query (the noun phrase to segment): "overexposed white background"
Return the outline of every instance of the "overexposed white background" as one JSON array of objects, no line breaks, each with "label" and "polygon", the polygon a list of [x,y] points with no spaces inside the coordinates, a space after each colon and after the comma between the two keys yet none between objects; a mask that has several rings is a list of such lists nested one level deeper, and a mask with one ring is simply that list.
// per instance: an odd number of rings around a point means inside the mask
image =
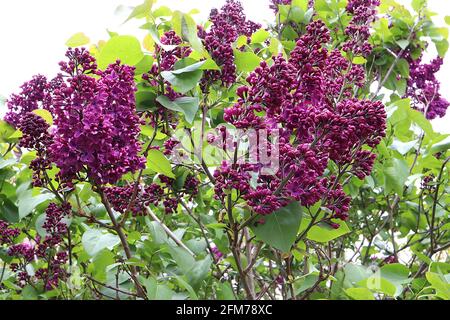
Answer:
[{"label": "overexposed white background", "polygon": [[[65,45],[66,40],[75,33],[84,32],[93,42],[108,38],[107,29],[124,34],[130,34],[137,35],[139,23],[133,22],[122,24],[129,13],[128,7],[140,4],[143,0],[6,0],[0,2],[0,95],[7,97],[32,76],[38,73],[51,76],[58,72],[58,62],[64,59]],[[221,7],[225,0],[158,0],[156,6],[165,5],[186,12],[197,7],[200,11],[197,17],[201,20],[206,20],[212,7]],[[245,12],[249,18],[258,21],[272,20],[273,14],[269,7],[269,0],[242,0]],[[436,21],[444,26],[444,16],[450,16],[450,0],[428,0],[431,10],[437,12]],[[450,57],[445,60],[445,64],[438,76],[442,83],[442,94],[450,101]],[[432,121],[436,131],[450,133],[450,109],[445,118]],[[403,0],[405,4],[410,0]]]}]

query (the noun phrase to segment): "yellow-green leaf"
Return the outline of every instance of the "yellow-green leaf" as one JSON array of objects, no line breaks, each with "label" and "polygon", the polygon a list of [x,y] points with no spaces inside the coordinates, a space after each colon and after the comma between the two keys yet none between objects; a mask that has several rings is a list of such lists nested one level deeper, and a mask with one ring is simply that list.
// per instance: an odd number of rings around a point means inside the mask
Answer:
[{"label": "yellow-green leaf", "polygon": [[143,59],[144,55],[141,49],[140,42],[136,38],[132,36],[116,36],[107,41],[101,50],[98,59],[98,64],[101,69],[105,69],[109,64],[114,63],[119,59],[122,64],[132,65],[133,66],[139,63]]},{"label": "yellow-green leaf", "polygon": [[66,42],[66,45],[69,47],[77,47],[85,45],[89,43],[90,41],[89,37],[87,37],[84,33],[80,32],[79,32],[70,37]]},{"label": "yellow-green leaf", "polygon": [[152,149],[153,150],[149,150],[147,158],[147,167],[152,170],[158,173],[160,173],[166,176],[171,178],[175,178],[175,177],[172,171],[172,168],[168,159],[164,156],[162,152],[158,150]]},{"label": "yellow-green leaf", "polygon": [[53,118],[50,112],[44,109],[38,109],[31,111],[45,120],[49,126],[52,126],[53,124]]},{"label": "yellow-green leaf", "polygon": [[367,61],[364,57],[360,56],[356,56],[358,57],[354,57],[352,61],[353,64],[360,65],[365,64]]}]

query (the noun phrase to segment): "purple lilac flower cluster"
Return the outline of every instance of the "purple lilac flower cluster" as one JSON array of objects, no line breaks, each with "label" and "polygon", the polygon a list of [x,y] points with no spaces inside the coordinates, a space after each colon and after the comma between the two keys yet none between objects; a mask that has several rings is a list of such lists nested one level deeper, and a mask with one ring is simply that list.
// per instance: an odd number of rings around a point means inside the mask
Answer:
[{"label": "purple lilac flower cluster", "polygon": [[18,146],[36,151],[36,158],[32,160],[29,166],[33,173],[33,187],[40,187],[43,185],[44,175],[44,171],[52,169],[52,163],[48,154],[48,146],[50,146],[53,140],[51,135],[49,132],[49,126],[43,118],[31,112],[28,112],[23,115],[17,127],[22,133],[22,138],[21,138]]},{"label": "purple lilac flower cluster", "polygon": [[44,171],[51,168],[51,161],[49,160],[47,148],[51,143],[52,139],[49,130],[49,126],[44,119],[32,112],[37,109],[44,109],[51,110],[51,99],[50,95],[52,86],[52,83],[48,83],[44,76],[38,75],[32,78],[29,82],[24,83],[21,87],[21,92],[18,94],[13,94],[8,100],[7,105],[9,110],[3,118],[11,125],[22,132],[22,138],[20,139],[19,146],[25,148],[35,150],[37,154],[35,159],[30,163],[30,167],[33,171],[33,185],[37,187],[42,185],[42,175]]},{"label": "purple lilac flower cluster", "polygon": [[237,0],[227,0],[221,10],[213,9],[210,14],[210,18],[212,25],[208,31],[201,29],[199,31],[199,37],[203,39],[206,50],[210,53],[212,58],[222,70],[209,70],[205,71],[201,84],[203,91],[207,91],[208,86],[215,82],[220,80],[223,85],[229,87],[236,81],[236,67],[234,63],[234,54],[232,45],[240,35],[250,36],[262,26],[251,21],[247,21],[243,11],[242,4]]},{"label": "purple lilac flower cluster", "polygon": [[[326,46],[330,41],[330,34],[324,23],[319,20],[310,23],[307,27],[307,31],[298,41],[288,60],[280,56],[274,57],[271,66],[264,61],[247,79],[248,85],[237,90],[238,102],[232,107],[225,110],[224,120],[241,129],[266,129],[273,130],[281,124],[279,144],[280,168],[274,177],[261,174],[257,166],[235,165],[234,167],[226,162],[215,172],[217,197],[222,200],[227,190],[235,189],[256,212],[263,215],[268,214],[285,205],[292,199],[299,200],[303,206],[310,206],[321,200],[332,212],[332,218],[347,220],[350,200],[335,177],[324,177],[325,171],[330,160],[334,161],[342,171],[349,172],[362,179],[371,172],[375,157],[373,153],[364,149],[365,145],[374,148],[385,134],[386,114],[382,102],[353,99],[346,86],[359,86],[364,82],[363,69],[347,72],[351,64],[337,51],[328,52]],[[259,172],[256,187],[250,187],[251,171]],[[256,111],[263,111],[264,117],[257,115]]]},{"label": "purple lilac flower cluster", "polygon": [[[130,209],[130,210],[134,216],[145,215],[145,206],[149,206],[151,204],[157,206],[160,201],[161,201],[164,194],[164,191],[162,187],[156,184],[152,183],[141,190],[137,189],[136,200],[135,198],[133,204]],[[115,210],[121,213],[125,213],[133,196],[134,192],[134,185],[123,187],[108,187],[104,189],[105,194]]]},{"label": "purple lilac flower cluster", "polygon": [[[67,277],[67,273],[64,268],[69,256],[66,251],[60,249],[64,236],[67,232],[67,226],[64,219],[70,216],[71,208],[69,204],[64,204],[59,206],[51,202],[45,212],[46,218],[43,225],[43,229],[47,232],[43,239],[39,236],[32,240],[26,239],[21,243],[16,244],[12,244],[12,238],[17,237],[19,233],[17,229],[6,228],[6,231],[10,234],[6,242],[11,245],[8,249],[8,254],[19,261],[11,264],[11,270],[17,274],[17,278],[19,285],[23,286],[30,282],[43,281],[45,290],[51,290],[58,287],[60,281],[64,281]],[[39,266],[41,262],[45,262],[45,265],[38,268],[33,276],[27,272],[26,266],[36,261]],[[5,234],[2,230],[3,223],[0,220],[0,235]]]},{"label": "purple lilac flower cluster", "polygon": [[431,120],[440,117],[444,117],[450,104],[446,99],[441,96],[440,91],[440,82],[436,79],[436,74],[440,69],[443,63],[443,59],[439,57],[433,60],[428,64],[422,62],[422,57],[416,60],[415,60],[409,55],[407,55],[407,61],[409,62],[410,70],[410,76],[407,83],[407,89],[406,96],[411,98],[413,108],[422,112],[426,115],[427,119]]},{"label": "purple lilac flower cluster", "polygon": [[[62,84],[60,89],[54,91],[54,111],[56,116],[55,123],[54,142],[50,149],[51,154],[54,161],[60,169],[59,174],[63,181],[73,181],[79,173],[87,170],[88,177],[98,184],[114,183],[120,179],[123,174],[143,168],[145,161],[143,157],[138,156],[141,146],[137,139],[140,129],[140,121],[135,112],[135,101],[134,68],[123,65],[118,61],[103,71],[97,69],[92,57],[85,51],[76,49],[72,53],[69,49],[69,64],[62,64],[62,70],[70,74],[68,82]],[[90,77],[87,73],[95,73],[99,78]]]},{"label": "purple lilac flower cluster", "polygon": [[24,83],[21,87],[21,92],[18,94],[14,94],[8,99],[7,104],[9,110],[3,119],[8,122],[8,123],[17,128],[20,124],[23,116],[32,111],[39,108],[47,109],[49,108],[48,97],[49,85],[45,76],[40,75],[36,75],[29,81]]},{"label": "purple lilac flower cluster", "polygon": [[[18,95],[13,95],[8,102],[9,112],[5,115],[5,120],[24,132],[19,145],[37,151],[38,157],[29,165],[34,171],[34,186],[42,186],[42,172],[50,167],[53,161],[60,170],[58,177],[62,183],[72,184],[73,180],[82,179],[81,174],[85,174],[90,179],[99,184],[114,183],[125,173],[134,171],[144,166],[145,159],[138,155],[141,148],[138,138],[140,121],[135,112],[135,101],[134,68],[123,65],[118,61],[103,71],[97,69],[96,61],[86,49],[68,49],[66,55],[69,61],[60,63],[62,73],[49,82],[43,76],[37,76],[22,86],[22,92]],[[55,126],[49,129],[45,121],[30,111],[43,108],[52,113]]]},{"label": "purple lilac flower cluster", "polygon": [[[160,178],[162,185],[153,183],[142,188],[138,189],[137,193],[130,210],[134,216],[141,216],[146,215],[145,207],[152,205],[157,206],[162,203],[167,214],[172,213],[176,211],[179,201],[177,197],[171,196],[172,186],[174,180],[165,176],[160,176]],[[105,195],[115,210],[123,214],[127,210],[134,193],[134,185],[122,187],[108,187],[104,188]],[[183,189],[176,194],[179,198],[188,195],[192,198],[199,192],[198,187],[200,182],[196,177],[189,175],[184,182]]]},{"label": "purple lilac flower cluster", "polygon": [[8,244],[12,244],[15,238],[20,234],[20,230],[18,228],[14,228],[10,226],[7,222],[0,220],[0,245]]},{"label": "purple lilac flower cluster", "polygon": [[370,25],[376,20],[377,8],[380,4],[380,0],[349,0],[346,10],[352,17],[348,26],[346,27],[345,32],[349,39],[343,46],[343,50],[346,52],[350,52],[354,55],[368,56],[372,50],[372,45],[367,42],[370,36]]}]

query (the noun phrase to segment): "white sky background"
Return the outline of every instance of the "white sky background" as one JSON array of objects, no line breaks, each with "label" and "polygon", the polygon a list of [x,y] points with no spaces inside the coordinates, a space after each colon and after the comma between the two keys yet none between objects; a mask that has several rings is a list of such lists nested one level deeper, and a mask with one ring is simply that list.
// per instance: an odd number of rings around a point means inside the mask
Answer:
[{"label": "white sky background", "polygon": [[[66,40],[75,33],[84,32],[94,42],[103,39],[108,39],[107,29],[123,34],[144,35],[143,31],[138,29],[139,23],[130,22],[121,25],[130,11],[124,10],[116,10],[120,5],[133,6],[140,4],[144,0],[1,0],[0,8],[0,95],[7,97],[13,92],[17,91],[19,86],[33,75],[39,73],[52,77],[59,71],[58,62],[64,60],[65,46]],[[158,0],[156,6],[165,5],[186,12],[195,7],[202,12],[197,17],[205,21],[211,8],[221,6],[225,0]],[[269,0],[242,0],[245,12],[250,19],[257,21],[272,20],[273,14],[268,5]],[[435,21],[444,26],[443,18],[450,15],[450,0],[429,0],[430,9],[440,14]],[[450,102],[450,54],[438,76],[442,84],[441,92]],[[446,117],[434,121],[435,130],[445,133],[450,133],[450,109]]]}]

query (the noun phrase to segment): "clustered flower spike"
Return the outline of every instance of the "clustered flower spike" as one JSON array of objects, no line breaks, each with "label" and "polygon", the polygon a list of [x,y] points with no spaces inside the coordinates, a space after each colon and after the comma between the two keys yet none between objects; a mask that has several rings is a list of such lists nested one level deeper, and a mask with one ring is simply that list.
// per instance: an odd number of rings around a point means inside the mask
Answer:
[{"label": "clustered flower spike", "polygon": [[[153,183],[144,187],[139,187],[136,193],[136,198],[131,206],[130,210],[134,216],[142,215],[146,215],[145,206],[152,204],[156,206],[163,199],[164,191],[161,186]],[[134,192],[134,185],[123,187],[109,187],[104,190],[105,194],[115,210],[121,213],[125,213],[133,196]]]},{"label": "clustered flower spike", "polygon": [[42,108],[47,109],[49,108],[48,101],[48,91],[49,85],[45,76],[40,75],[36,75],[29,81],[24,83],[21,87],[21,92],[18,94],[14,94],[8,99],[7,104],[9,111],[5,114],[4,120],[16,128],[19,127],[23,116],[36,109]]},{"label": "clustered flower spike", "polygon": [[[348,216],[350,197],[345,194],[336,177],[325,177],[328,161],[333,161],[341,170],[363,179],[371,172],[375,157],[369,150],[377,145],[385,134],[386,114],[382,103],[352,98],[352,87],[364,85],[364,70],[348,61],[338,50],[329,52],[326,46],[331,40],[329,31],[321,20],[315,20],[307,26],[306,33],[299,38],[288,60],[280,56],[274,57],[271,64],[264,62],[253,72],[247,78],[248,85],[237,89],[238,100],[235,105],[225,110],[224,120],[240,129],[257,129],[278,130],[280,137],[278,142],[280,167],[275,176],[264,175],[258,166],[247,166],[240,164],[233,166],[226,162],[215,171],[216,185],[216,196],[221,199],[234,189],[256,212],[263,215],[269,214],[286,205],[293,199],[298,200],[304,206],[311,206],[321,200],[332,213],[331,218],[345,220]],[[256,185],[250,183],[252,172],[258,172]]]},{"label": "clustered flower spike", "polygon": [[54,111],[56,115],[55,123],[54,142],[50,149],[53,160],[61,170],[59,174],[63,181],[76,179],[77,175],[87,169],[87,176],[98,184],[116,183],[123,174],[134,171],[143,167],[145,159],[138,156],[140,145],[137,139],[140,129],[140,121],[135,112],[135,101],[134,68],[116,63],[108,67],[105,71],[95,70],[100,79],[96,80],[83,73],[75,75],[69,81],[69,85],[55,92],[55,100],[58,100],[58,104]]},{"label": "clustered flower spike", "polygon": [[380,4],[380,0],[349,0],[347,5],[346,10],[353,17],[345,30],[345,34],[350,38],[343,46],[343,50],[346,52],[350,52],[355,56],[360,55],[366,57],[372,52],[372,45],[367,42],[370,36],[370,25],[376,20],[377,8]]},{"label": "clustered flower spike", "polygon": [[199,37],[203,39],[206,50],[210,53],[212,58],[222,70],[205,70],[201,85],[204,91],[207,90],[207,87],[215,82],[220,80],[223,85],[228,87],[234,83],[236,79],[236,67],[234,63],[234,54],[232,44],[236,41],[239,36],[244,35],[250,37],[252,33],[259,29],[261,25],[247,20],[243,12],[242,4],[237,0],[227,0],[221,10],[213,9],[210,14],[210,18],[212,25],[209,31],[199,29]]},{"label": "clustered flower spike", "polygon": [[[37,76],[22,86],[22,92],[18,95],[13,95],[8,102],[9,111],[5,117],[7,121],[22,131],[23,135],[19,145],[26,148],[36,150],[38,157],[30,165],[34,172],[34,186],[42,186],[42,172],[50,168],[53,161],[60,170],[58,177],[61,182],[71,184],[74,180],[88,178],[99,184],[114,183],[120,179],[123,174],[134,171],[143,167],[145,159],[137,155],[142,147],[137,139],[140,129],[140,121],[135,112],[135,101],[134,68],[116,63],[111,65],[104,71],[98,70],[96,62],[86,49],[68,49],[66,55],[69,61],[60,63],[62,73],[47,83],[45,77]],[[50,129],[43,119],[31,112],[43,108],[52,113],[55,125]]]},{"label": "clustered flower spike", "polygon": [[413,108],[422,112],[426,115],[427,119],[431,120],[440,117],[444,117],[450,104],[446,99],[441,96],[440,91],[440,82],[436,79],[436,74],[440,69],[443,63],[443,59],[439,57],[433,60],[428,64],[422,62],[422,57],[416,60],[415,60],[409,55],[406,57],[410,67],[410,76],[407,83],[407,89],[406,96],[411,98]]},{"label": "clustered flower spike", "polygon": [[12,244],[14,239],[15,238],[20,234],[20,230],[17,228],[12,228],[9,224],[4,221],[0,220],[0,246],[6,244]]},{"label": "clustered flower spike", "polygon": [[[67,273],[64,268],[69,256],[65,250],[61,250],[61,246],[63,239],[67,232],[67,223],[63,220],[70,216],[71,209],[70,205],[66,203],[60,206],[54,203],[50,203],[45,213],[45,218],[43,228],[46,233],[45,237],[36,236],[36,238],[31,240],[27,238],[19,244],[13,244],[13,239],[19,235],[19,230],[6,227],[4,222],[0,221],[0,244],[9,244],[8,255],[19,260],[10,265],[12,271],[16,272],[19,285],[24,286],[28,283],[33,283],[40,280],[43,281],[45,290],[51,290],[58,287],[60,281],[65,281],[67,277]],[[46,261],[46,266],[38,268],[32,276],[27,271],[27,266],[37,260]]]},{"label": "clustered flower spike", "polygon": [[28,112],[23,115],[18,127],[22,133],[22,138],[21,138],[18,146],[36,151],[36,158],[32,160],[29,166],[33,171],[33,186],[37,187],[41,187],[43,184],[44,171],[52,169],[52,164],[48,154],[48,146],[50,146],[53,140],[49,131],[49,126],[43,118],[31,112]]},{"label": "clustered flower spike", "polygon": [[[177,191],[176,197],[171,194],[173,194],[172,185],[174,180],[165,176],[160,176],[161,184],[152,183],[143,187],[142,186],[138,187],[134,201],[129,209],[133,216],[143,216],[147,214],[145,207],[152,205],[155,206],[162,204],[167,214],[175,212],[179,203],[179,198],[189,195],[191,199],[198,194],[198,188],[200,181],[195,177],[191,175],[187,176],[182,189]],[[115,211],[123,214],[127,211],[131,199],[133,199],[134,191],[134,185],[119,187],[108,187],[104,188],[104,192]]]}]

